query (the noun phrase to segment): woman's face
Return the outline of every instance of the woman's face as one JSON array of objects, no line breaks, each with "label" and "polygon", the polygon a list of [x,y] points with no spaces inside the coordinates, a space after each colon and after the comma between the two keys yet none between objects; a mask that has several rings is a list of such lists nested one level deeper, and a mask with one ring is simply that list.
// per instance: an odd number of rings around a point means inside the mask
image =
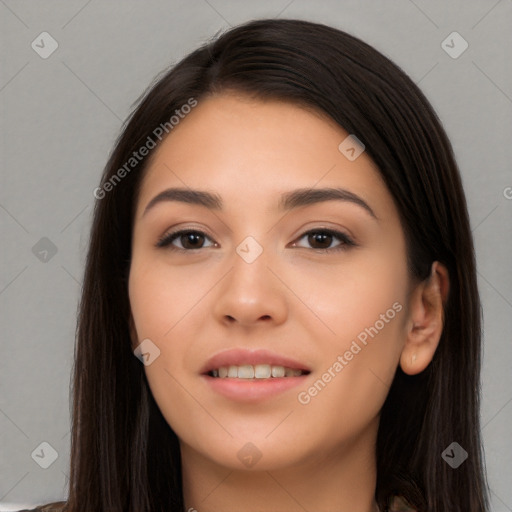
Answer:
[{"label": "woman's face", "polygon": [[276,469],[325,459],[375,443],[379,414],[395,372],[406,335],[408,284],[405,241],[396,207],[373,162],[341,128],[323,116],[284,102],[262,101],[227,93],[203,99],[172,131],[154,153],[142,183],[136,209],[129,285],[134,350],[140,343],[148,363],[145,369],[152,393],[164,417],[180,439],[182,453],[204,458],[228,468]]}]

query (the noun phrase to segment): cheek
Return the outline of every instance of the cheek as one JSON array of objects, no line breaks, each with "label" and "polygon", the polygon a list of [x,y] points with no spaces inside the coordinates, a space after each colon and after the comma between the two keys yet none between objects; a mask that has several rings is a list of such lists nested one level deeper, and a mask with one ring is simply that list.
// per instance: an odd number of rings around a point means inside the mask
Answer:
[{"label": "cheek", "polygon": [[167,309],[166,302],[163,298],[162,293],[162,289],[156,286],[154,276],[136,263],[132,263],[129,278],[129,301],[134,324],[135,331],[131,336],[136,336],[136,340],[132,339],[132,343],[138,344],[148,339],[155,344],[160,352],[159,357],[161,356],[162,342],[163,333],[169,328],[169,321],[171,320],[166,313]]},{"label": "cheek", "polygon": [[388,336],[392,332],[397,334],[401,323],[397,319],[402,317],[398,309],[404,310],[408,278],[406,271],[405,256],[387,257],[384,251],[355,255],[340,265],[332,268],[322,267],[309,269],[298,281],[301,296],[306,298],[305,303],[310,306],[328,330],[324,329],[334,343],[342,347],[344,342],[355,338],[366,329],[377,325],[377,329]]},{"label": "cheek", "polygon": [[[405,339],[404,322],[408,278],[406,267],[405,248],[398,243],[395,247],[383,246],[378,250],[359,254],[338,269],[325,275],[318,272],[306,280],[311,303],[315,305],[315,312],[330,329],[321,331],[326,334],[317,338],[317,345],[323,354],[320,381],[314,389],[306,390],[305,402],[313,397],[317,407],[327,403],[344,403],[344,410],[351,411],[365,409],[370,417],[377,413],[385,399],[398,365],[401,350]],[[323,283],[322,287],[313,288],[314,283]]]},{"label": "cheek", "polygon": [[191,280],[191,275],[179,267],[173,267],[158,259],[146,257],[145,259],[135,257],[131,266],[129,282],[129,293],[130,305],[139,337],[154,337],[163,341],[170,337],[175,327],[193,310],[194,306],[205,293],[206,286],[195,286],[202,281],[195,278]]},{"label": "cheek", "polygon": [[335,333],[317,340],[318,347],[322,354],[322,363],[315,378],[308,387],[299,390],[298,402],[303,409],[304,418],[322,418],[322,437],[336,439],[351,439],[375,421],[386,398],[398,365],[404,335],[403,328],[405,293],[397,274],[376,272],[357,276],[348,282],[341,283],[331,282],[328,297],[323,298],[320,315]]},{"label": "cheek", "polygon": [[197,372],[197,359],[204,350],[198,342],[205,339],[203,332],[206,317],[211,306],[207,296],[218,277],[207,269],[184,272],[183,267],[169,265],[164,259],[133,256],[129,279],[129,298],[138,343],[145,339],[151,340],[158,349],[159,355],[154,365],[144,367],[149,377],[153,378],[155,368],[159,368],[165,373],[164,378],[165,385],[169,386],[169,373],[182,383],[183,377]]},{"label": "cheek", "polygon": [[134,323],[136,340],[131,340],[136,346],[142,342],[157,356],[151,358],[151,363],[144,368],[154,395],[162,388],[168,388],[172,383],[169,373],[174,374],[177,361],[181,359],[185,344],[180,342],[180,338],[175,335],[180,325],[179,321],[184,315],[183,307],[188,301],[178,296],[177,292],[180,288],[180,283],[175,281],[177,276],[167,275],[155,264],[150,265],[140,261],[135,257],[132,262],[129,280],[129,297],[131,310]]},{"label": "cheek", "polygon": [[133,257],[129,280],[129,298],[137,339],[134,345],[136,346],[144,340],[150,339],[149,349],[156,355],[144,369],[152,395],[168,424],[172,427],[182,424],[188,425],[195,421],[193,405],[185,390],[183,374],[187,371],[183,363],[186,358],[188,343],[187,334],[180,329],[185,326],[201,325],[198,319],[194,319],[192,324],[188,323],[187,311],[193,315],[193,304],[197,302],[196,293],[192,293],[184,278],[177,269],[161,268],[155,260],[149,265],[135,257]]}]

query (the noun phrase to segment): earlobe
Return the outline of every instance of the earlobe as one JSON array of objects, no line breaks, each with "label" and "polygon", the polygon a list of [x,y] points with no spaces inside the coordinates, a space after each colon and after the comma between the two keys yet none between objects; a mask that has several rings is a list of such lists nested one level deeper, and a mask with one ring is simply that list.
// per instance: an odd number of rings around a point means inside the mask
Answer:
[{"label": "earlobe", "polygon": [[440,340],[444,324],[444,306],[446,302],[449,290],[449,279],[446,267],[437,261],[432,264],[432,269],[430,277],[416,287],[411,296],[409,308],[409,319],[405,342],[400,359],[400,365],[405,374],[414,375],[423,371],[432,361]]}]

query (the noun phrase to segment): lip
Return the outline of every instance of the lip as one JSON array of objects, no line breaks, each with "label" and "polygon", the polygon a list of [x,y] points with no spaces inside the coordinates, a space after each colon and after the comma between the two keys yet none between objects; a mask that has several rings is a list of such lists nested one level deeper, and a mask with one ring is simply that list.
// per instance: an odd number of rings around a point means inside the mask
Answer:
[{"label": "lip", "polygon": [[[208,360],[201,370],[201,378],[216,392],[232,400],[253,403],[262,401],[304,383],[312,371],[306,364],[286,356],[262,349],[253,350],[241,349],[229,349],[216,354]],[[295,377],[257,379],[217,378],[207,375],[209,371],[225,366],[234,365],[238,366],[245,364],[251,365],[266,364],[301,370],[309,373]]]},{"label": "lip", "polygon": [[[238,366],[245,364],[249,365],[266,364],[278,366],[283,366],[288,368],[302,370],[310,373],[311,369],[306,364],[288,357],[267,350],[261,349],[252,350],[246,349],[228,349],[216,354],[208,360],[199,372],[204,375],[213,370],[225,366],[233,365]],[[293,377],[287,377],[288,380]]]},{"label": "lip", "polygon": [[302,384],[302,386],[310,374],[295,377],[257,379],[219,378],[212,377],[206,374],[200,375],[213,391],[222,395],[229,399],[240,402],[253,403],[260,402]]}]

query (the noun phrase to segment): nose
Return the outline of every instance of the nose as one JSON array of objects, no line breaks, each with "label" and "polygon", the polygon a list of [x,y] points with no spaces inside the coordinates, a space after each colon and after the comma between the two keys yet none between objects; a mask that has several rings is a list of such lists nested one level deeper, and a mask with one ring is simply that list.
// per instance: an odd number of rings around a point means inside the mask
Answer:
[{"label": "nose", "polygon": [[286,288],[276,276],[276,271],[267,251],[264,250],[255,260],[246,259],[235,252],[231,259],[232,264],[231,268],[221,282],[215,297],[214,314],[217,320],[226,325],[237,324],[244,327],[263,325],[279,325],[286,321],[288,313],[288,298]]}]

